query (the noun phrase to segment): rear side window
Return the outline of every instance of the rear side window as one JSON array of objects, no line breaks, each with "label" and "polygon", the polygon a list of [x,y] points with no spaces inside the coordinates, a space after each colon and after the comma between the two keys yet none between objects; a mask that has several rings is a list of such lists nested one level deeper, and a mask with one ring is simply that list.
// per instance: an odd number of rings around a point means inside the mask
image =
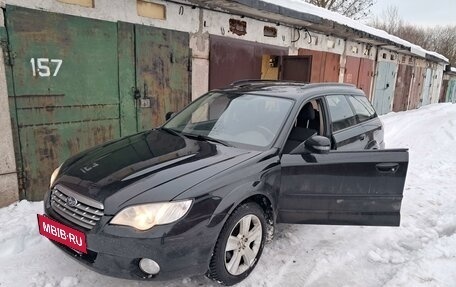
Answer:
[{"label": "rear side window", "polygon": [[359,123],[366,121],[375,117],[376,113],[374,109],[366,97],[362,96],[347,96],[347,97],[349,101],[352,105],[355,113],[357,117]]},{"label": "rear side window", "polygon": [[333,128],[333,132],[350,127],[351,126],[357,124],[356,117],[349,103],[344,95],[335,95],[333,96],[328,96],[326,97],[328,104],[329,111]]}]

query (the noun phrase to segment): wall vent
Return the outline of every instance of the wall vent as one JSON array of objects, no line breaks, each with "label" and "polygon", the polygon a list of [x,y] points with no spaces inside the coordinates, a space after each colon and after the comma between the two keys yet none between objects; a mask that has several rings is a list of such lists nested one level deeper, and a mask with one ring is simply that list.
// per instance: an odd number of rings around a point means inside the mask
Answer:
[{"label": "wall vent", "polygon": [[242,36],[248,33],[246,29],[247,25],[246,21],[243,21],[235,19],[229,19],[229,24],[230,28],[229,31],[239,36]]},{"label": "wall vent", "polygon": [[276,38],[277,36],[277,29],[275,27],[265,26],[264,27],[263,32],[265,37],[271,37]]},{"label": "wall vent", "polygon": [[140,16],[155,19],[166,20],[166,6],[164,5],[146,1],[141,0],[137,0],[137,14]]}]

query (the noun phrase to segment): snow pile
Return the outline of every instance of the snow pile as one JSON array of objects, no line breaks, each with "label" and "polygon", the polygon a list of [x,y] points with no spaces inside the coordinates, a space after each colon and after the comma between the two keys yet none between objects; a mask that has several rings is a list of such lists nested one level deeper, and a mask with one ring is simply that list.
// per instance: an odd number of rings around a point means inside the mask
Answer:
[{"label": "snow pile", "polygon": [[[415,110],[398,113],[391,113],[382,117],[386,131],[385,138],[388,148],[405,147],[410,148],[410,162],[402,208],[402,222],[400,227],[360,227],[297,225],[279,225],[275,240],[265,248],[262,258],[253,272],[240,286],[375,286],[452,287],[456,286],[456,141],[456,104],[434,104]],[[122,280],[103,276],[89,270],[70,259],[39,235],[36,224],[36,213],[42,213],[42,203],[31,203],[23,201],[0,210],[0,286],[66,287],[81,286],[113,287],[122,286],[217,286],[217,284],[201,276],[166,282],[139,282]]]},{"label": "snow pile", "polygon": [[390,34],[383,30],[374,28],[340,14],[308,3],[302,0],[263,0],[262,1],[277,5],[297,11],[312,14],[327,20],[333,21],[359,31],[365,32],[410,48],[412,53],[424,58],[427,54],[432,55],[446,62],[450,61],[444,56],[435,52],[429,51],[415,44],[409,42],[396,36]]},{"label": "snow pile", "polygon": [[46,239],[36,236],[36,227],[31,222],[36,221],[36,212],[38,211],[42,213],[42,203],[30,203],[26,201],[22,201],[17,204],[11,205],[8,207],[0,209],[0,223],[1,227],[0,244],[0,260],[3,261],[2,258],[6,258],[12,256],[17,256],[27,249],[32,248]]}]

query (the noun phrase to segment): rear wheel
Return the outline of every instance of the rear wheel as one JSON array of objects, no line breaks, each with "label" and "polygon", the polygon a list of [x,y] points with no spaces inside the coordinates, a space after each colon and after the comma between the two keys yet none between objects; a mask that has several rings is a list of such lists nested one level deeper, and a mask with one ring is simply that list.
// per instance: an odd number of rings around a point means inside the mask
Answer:
[{"label": "rear wheel", "polygon": [[223,228],[219,236],[210,264],[208,273],[208,277],[217,281],[225,285],[232,285],[238,283],[248,276],[255,266],[262,253],[265,241],[267,225],[264,212],[261,207],[254,203],[247,203],[238,207],[228,219]]}]

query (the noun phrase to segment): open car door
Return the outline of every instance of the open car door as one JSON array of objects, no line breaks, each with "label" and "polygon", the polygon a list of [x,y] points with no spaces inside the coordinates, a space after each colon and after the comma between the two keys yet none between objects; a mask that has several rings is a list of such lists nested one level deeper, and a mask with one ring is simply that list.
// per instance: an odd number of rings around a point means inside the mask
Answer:
[{"label": "open car door", "polygon": [[408,150],[402,149],[388,150],[338,151],[331,151],[325,154],[308,153],[298,154],[284,154],[281,159],[282,173],[281,188],[278,203],[278,221],[285,223],[327,224],[354,225],[400,226],[400,210],[408,164]]}]

